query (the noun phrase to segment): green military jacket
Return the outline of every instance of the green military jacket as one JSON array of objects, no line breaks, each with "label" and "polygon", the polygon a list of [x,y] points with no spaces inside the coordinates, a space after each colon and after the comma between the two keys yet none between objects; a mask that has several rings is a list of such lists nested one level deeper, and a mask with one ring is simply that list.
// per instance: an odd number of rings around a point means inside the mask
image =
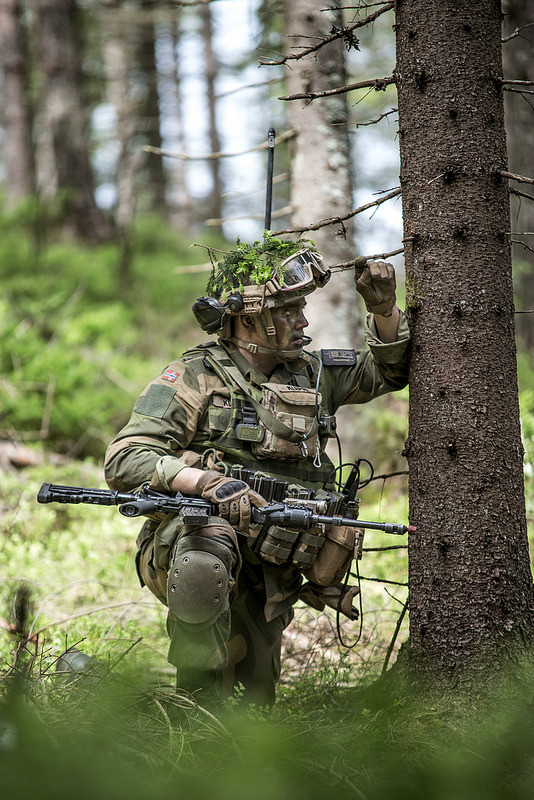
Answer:
[{"label": "green military jacket", "polygon": [[[325,440],[321,440],[321,453],[290,462],[279,461],[275,458],[260,459],[253,456],[251,442],[238,440],[235,434],[236,424],[243,419],[243,405],[250,405],[250,397],[261,400],[263,383],[270,382],[315,389],[321,398],[321,415],[334,415],[341,405],[364,403],[387,392],[403,388],[408,381],[409,332],[406,319],[402,313],[396,343],[385,344],[378,338],[372,315],[368,316],[365,329],[366,349],[356,351],[334,350],[305,353],[297,360],[278,365],[269,378],[253,367],[232,344],[221,342],[198,346],[171,363],[139,396],[129,421],[108,447],[105,462],[105,475],[110,488],[131,492],[146,484],[157,490],[169,492],[169,483],[186,466],[230,469],[235,464],[262,471],[270,476],[312,489],[333,488],[333,465],[324,452]],[[268,621],[288,612],[301,593],[302,575],[294,569],[264,564],[253,569],[261,568],[266,600],[265,615]],[[154,530],[154,523],[146,523],[138,539],[143,539]],[[226,373],[231,371],[246,392]]]},{"label": "green military jacket", "polygon": [[[117,435],[106,451],[105,477],[113,490],[132,491],[145,484],[162,491],[168,491],[170,481],[186,466],[203,467],[221,464],[228,469],[237,464],[264,472],[273,477],[317,489],[332,482],[333,465],[323,452],[317,460],[317,454],[291,462],[280,462],[275,458],[259,459],[253,455],[250,442],[239,440],[235,435],[236,424],[241,420],[243,405],[250,405],[250,397],[260,401],[262,384],[269,382],[317,389],[321,397],[321,414],[333,416],[341,405],[364,403],[387,392],[404,388],[408,378],[409,331],[405,316],[401,313],[397,341],[386,345],[378,337],[372,316],[368,316],[365,329],[366,350],[304,352],[301,358],[279,365],[269,377],[254,368],[232,344],[223,342],[200,345],[169,364],[162,373],[147,386],[138,399],[129,422]],[[228,375],[227,370],[239,378],[239,385]],[[326,441],[321,440],[322,452]]]}]

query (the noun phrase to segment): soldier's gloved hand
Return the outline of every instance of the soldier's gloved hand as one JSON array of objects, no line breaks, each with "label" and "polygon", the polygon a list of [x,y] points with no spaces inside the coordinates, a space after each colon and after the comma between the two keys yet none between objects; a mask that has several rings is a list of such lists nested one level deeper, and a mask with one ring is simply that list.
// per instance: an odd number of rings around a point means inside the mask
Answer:
[{"label": "soldier's gloved hand", "polygon": [[361,294],[365,302],[367,310],[372,313],[387,316],[391,315],[391,311],[396,301],[396,281],[394,268],[390,263],[379,261],[370,261],[363,265],[358,257],[355,262],[355,282],[357,291]]},{"label": "soldier's gloved hand", "polygon": [[196,493],[208,501],[218,504],[220,516],[229,521],[232,526],[242,531],[247,531],[251,521],[251,506],[262,507],[268,504],[263,497],[253,490],[244,482],[230,477],[226,477],[215,471],[206,471],[199,479],[196,486]]}]

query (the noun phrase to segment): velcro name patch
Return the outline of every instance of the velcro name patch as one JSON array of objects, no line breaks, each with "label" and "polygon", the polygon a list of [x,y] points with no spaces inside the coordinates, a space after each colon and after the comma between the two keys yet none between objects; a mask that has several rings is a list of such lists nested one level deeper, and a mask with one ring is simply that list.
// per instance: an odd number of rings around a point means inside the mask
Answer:
[{"label": "velcro name patch", "polygon": [[354,349],[322,349],[321,353],[323,364],[326,366],[350,366],[356,364],[356,354]]},{"label": "velcro name patch", "polygon": [[174,388],[170,386],[161,384],[151,384],[144,395],[139,398],[135,406],[134,410],[138,413],[148,416],[161,419],[165,414],[174,398],[175,392]]}]

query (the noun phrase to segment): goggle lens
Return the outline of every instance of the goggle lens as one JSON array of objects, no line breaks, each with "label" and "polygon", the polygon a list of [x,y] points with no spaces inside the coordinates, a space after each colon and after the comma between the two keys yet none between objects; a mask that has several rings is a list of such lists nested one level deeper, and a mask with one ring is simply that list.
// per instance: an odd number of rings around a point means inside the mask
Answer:
[{"label": "goggle lens", "polygon": [[273,279],[278,285],[280,291],[292,291],[309,286],[315,282],[315,277],[324,275],[327,271],[322,263],[322,259],[316,254],[310,251],[301,251],[287,259],[280,265],[282,280],[273,277]]}]

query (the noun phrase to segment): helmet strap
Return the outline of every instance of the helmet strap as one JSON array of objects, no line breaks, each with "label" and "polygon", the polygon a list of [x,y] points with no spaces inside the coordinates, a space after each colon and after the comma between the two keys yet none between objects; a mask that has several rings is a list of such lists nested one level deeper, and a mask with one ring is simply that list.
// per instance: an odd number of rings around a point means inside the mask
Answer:
[{"label": "helmet strap", "polygon": [[[266,344],[262,345],[244,340],[239,338],[234,335],[231,339],[235,344],[251,353],[258,353],[270,355],[274,355],[285,361],[295,360],[301,357],[302,349],[296,350],[284,350],[280,349],[275,327],[270,308],[265,307],[261,313],[255,317],[259,328],[264,335]],[[306,344],[311,341],[310,337],[304,337],[307,339]]]},{"label": "helmet strap", "polygon": [[258,353],[271,355],[275,355],[281,358],[285,361],[294,360],[301,357],[302,353],[302,350],[282,350],[277,347],[275,348],[268,347],[245,341],[234,336],[228,340],[251,353]]}]

